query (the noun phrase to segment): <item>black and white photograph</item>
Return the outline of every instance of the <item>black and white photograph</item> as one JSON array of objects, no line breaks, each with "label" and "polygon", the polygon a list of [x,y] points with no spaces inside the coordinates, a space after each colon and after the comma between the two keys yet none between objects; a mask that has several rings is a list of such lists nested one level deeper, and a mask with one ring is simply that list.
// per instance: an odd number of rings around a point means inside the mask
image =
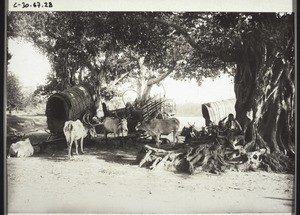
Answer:
[{"label": "black and white photograph", "polygon": [[4,103],[6,199],[6,209],[8,214],[172,214],[295,213],[296,121],[296,71],[295,53],[296,15],[292,0],[278,2],[265,0],[256,1],[256,6],[231,0],[210,6],[202,1],[160,1],[128,1],[78,1],[31,1],[9,0],[6,18],[6,61]]}]

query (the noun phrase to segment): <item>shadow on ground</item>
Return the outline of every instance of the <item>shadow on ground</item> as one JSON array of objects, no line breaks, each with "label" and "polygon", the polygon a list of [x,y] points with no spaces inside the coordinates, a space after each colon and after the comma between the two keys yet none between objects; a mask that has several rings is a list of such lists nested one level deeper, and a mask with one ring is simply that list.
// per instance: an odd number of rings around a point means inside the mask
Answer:
[{"label": "shadow on ground", "polygon": [[[79,148],[79,155],[75,155],[75,147],[73,143],[72,151],[74,156],[95,156],[97,159],[106,161],[107,162],[122,164],[132,165],[136,164],[135,159],[136,161],[136,155],[145,144],[144,143],[140,144],[134,143],[130,141],[129,142],[121,143],[117,141],[113,140],[109,140],[107,144],[105,141],[92,141],[84,141],[84,154],[81,153]],[[70,161],[67,156],[67,148],[65,142],[61,141],[62,142],[56,142],[47,145],[43,152],[33,154],[32,156],[53,161]]]}]

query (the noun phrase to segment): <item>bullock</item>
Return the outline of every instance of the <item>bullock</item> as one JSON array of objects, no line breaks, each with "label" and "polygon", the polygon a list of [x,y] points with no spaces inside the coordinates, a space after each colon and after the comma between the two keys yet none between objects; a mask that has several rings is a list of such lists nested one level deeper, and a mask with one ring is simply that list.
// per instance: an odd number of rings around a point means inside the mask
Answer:
[{"label": "bullock", "polygon": [[127,124],[127,120],[125,119],[116,118],[110,117],[106,117],[103,121],[104,133],[106,141],[107,143],[107,137],[108,133],[113,133],[115,138],[117,136],[119,137],[120,135],[125,136],[128,131]]},{"label": "bullock", "polygon": [[175,138],[177,143],[179,139],[178,136],[178,131],[180,124],[179,120],[175,118],[162,119],[158,119],[154,118],[146,122],[138,123],[137,127],[136,125],[136,130],[143,130],[147,132],[148,134],[149,135],[156,138],[156,143],[157,147],[161,147],[160,146],[159,140],[161,135],[167,135],[173,132],[173,143],[171,144],[175,144]]},{"label": "bullock", "polygon": [[79,154],[78,151],[78,142],[76,142],[80,139],[81,141],[81,145],[80,143],[82,155],[83,153],[84,155],[83,146],[83,139],[89,134],[93,137],[97,136],[96,135],[96,132],[94,127],[90,125],[88,128],[86,124],[85,126],[81,121],[77,119],[76,121],[66,121],[64,125],[63,131],[66,138],[68,149],[68,156],[69,160],[71,158],[71,154],[72,146],[73,142],[75,142],[76,152],[77,156]]},{"label": "bullock", "polygon": [[34,151],[34,150],[30,142],[29,138],[28,138],[23,141],[19,141],[15,143],[12,144],[9,149],[9,153],[8,157],[14,156],[17,157],[27,157],[33,155]]},{"label": "bullock", "polygon": [[185,141],[187,141],[191,139],[196,137],[196,134],[197,132],[195,128],[195,123],[192,125],[188,123],[189,125],[189,127],[184,126],[182,130],[180,135],[185,137]]}]

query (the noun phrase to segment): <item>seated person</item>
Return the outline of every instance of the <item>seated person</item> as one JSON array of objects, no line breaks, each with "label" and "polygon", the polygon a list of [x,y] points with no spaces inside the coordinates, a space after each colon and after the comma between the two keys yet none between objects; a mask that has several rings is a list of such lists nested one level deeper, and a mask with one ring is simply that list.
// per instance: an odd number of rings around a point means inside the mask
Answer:
[{"label": "seated person", "polygon": [[242,128],[238,121],[235,119],[232,113],[230,113],[227,118],[227,119],[225,123],[225,128],[230,130],[233,131],[238,132],[238,133],[242,132]]}]

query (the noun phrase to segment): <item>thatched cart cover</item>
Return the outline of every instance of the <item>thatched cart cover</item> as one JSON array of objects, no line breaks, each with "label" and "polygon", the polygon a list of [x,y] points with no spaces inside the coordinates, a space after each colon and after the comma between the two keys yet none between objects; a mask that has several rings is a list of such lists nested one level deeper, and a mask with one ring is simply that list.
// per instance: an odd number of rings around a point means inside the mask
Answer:
[{"label": "thatched cart cover", "polygon": [[159,100],[149,100],[141,107],[143,120],[146,121],[147,121],[154,116],[152,115],[159,110],[161,110],[163,102],[165,101],[161,99],[157,99]]},{"label": "thatched cart cover", "polygon": [[92,95],[92,89],[87,85],[78,85],[58,93],[56,93],[49,97],[46,107],[46,112],[48,128],[51,133],[58,133],[62,132],[65,121],[72,120],[81,119],[83,115],[87,112],[93,112],[94,108],[94,103]]},{"label": "thatched cart cover", "polygon": [[204,119],[205,117],[206,124],[207,126],[210,122],[214,122],[212,123],[216,124],[230,113],[234,114],[235,116],[235,105],[236,99],[227,99],[229,100],[224,100],[215,102],[205,103],[207,104],[202,104],[202,112]]}]

